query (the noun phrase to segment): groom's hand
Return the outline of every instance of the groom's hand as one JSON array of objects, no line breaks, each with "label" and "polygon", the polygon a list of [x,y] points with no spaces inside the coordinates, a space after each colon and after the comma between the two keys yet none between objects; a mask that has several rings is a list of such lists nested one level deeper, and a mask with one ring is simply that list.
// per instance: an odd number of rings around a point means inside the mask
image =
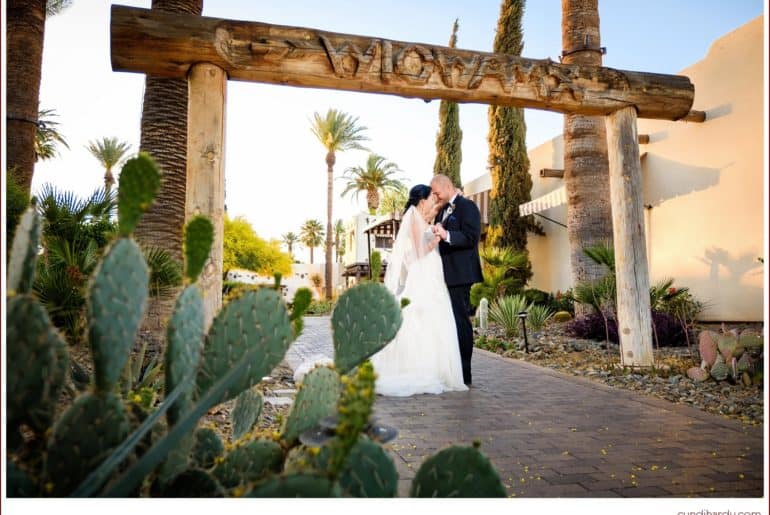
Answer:
[{"label": "groom's hand", "polygon": [[438,223],[434,225],[433,229],[433,233],[436,235],[442,240],[446,241],[447,237],[447,232],[440,223]]}]

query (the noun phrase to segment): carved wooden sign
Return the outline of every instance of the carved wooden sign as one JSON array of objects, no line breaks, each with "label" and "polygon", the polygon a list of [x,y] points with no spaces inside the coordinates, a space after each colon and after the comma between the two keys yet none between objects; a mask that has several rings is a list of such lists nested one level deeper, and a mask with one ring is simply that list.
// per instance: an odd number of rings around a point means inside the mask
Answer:
[{"label": "carved wooden sign", "polygon": [[694,88],[688,77],[615,70],[611,68],[561,64],[550,61],[450,48],[441,46],[333,33],[309,29],[169,13],[112,5],[111,50],[113,70],[183,78],[193,63],[208,62],[225,69],[230,79],[288,85],[390,94],[413,98],[450,100],[542,109],[566,113],[603,115],[633,104],[641,118],[679,119],[687,115],[693,102]]}]

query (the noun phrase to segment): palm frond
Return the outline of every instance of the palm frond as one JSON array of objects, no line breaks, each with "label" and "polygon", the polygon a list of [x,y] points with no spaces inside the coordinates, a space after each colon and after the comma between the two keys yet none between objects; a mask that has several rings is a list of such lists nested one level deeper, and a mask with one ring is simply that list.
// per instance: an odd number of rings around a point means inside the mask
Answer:
[{"label": "palm frond", "polygon": [[173,291],[174,288],[182,284],[182,267],[166,250],[161,248],[148,246],[142,249],[147,265],[150,270],[150,278],[149,282],[150,294],[154,296],[166,295]]},{"label": "palm frond", "polygon": [[593,261],[598,264],[606,266],[610,271],[615,272],[615,261],[614,248],[607,243],[601,243],[583,248],[583,252]]}]

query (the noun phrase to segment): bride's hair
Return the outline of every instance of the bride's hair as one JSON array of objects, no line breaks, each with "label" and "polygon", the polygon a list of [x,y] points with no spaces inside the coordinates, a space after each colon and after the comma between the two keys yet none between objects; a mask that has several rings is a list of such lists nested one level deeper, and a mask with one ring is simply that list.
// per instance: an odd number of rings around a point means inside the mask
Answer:
[{"label": "bride's hair", "polygon": [[428,186],[423,184],[419,184],[411,188],[407,202],[404,209],[404,213],[412,206],[417,206],[421,200],[423,200],[429,197],[431,193],[431,188]]}]

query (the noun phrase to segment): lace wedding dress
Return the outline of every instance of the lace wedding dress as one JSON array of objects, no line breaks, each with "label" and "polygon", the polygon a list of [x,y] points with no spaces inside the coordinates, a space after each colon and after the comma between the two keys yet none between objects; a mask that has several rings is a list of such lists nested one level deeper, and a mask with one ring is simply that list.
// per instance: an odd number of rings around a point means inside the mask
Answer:
[{"label": "lace wedding dress", "polygon": [[433,237],[431,229],[413,206],[405,214],[390,257],[385,278],[385,286],[399,299],[408,298],[410,302],[402,311],[403,322],[394,340],[371,358],[377,376],[375,392],[389,396],[407,396],[424,393],[436,394],[446,391],[462,391],[467,390],[463,380],[457,333],[449,296],[444,279],[441,259],[437,247],[430,250],[428,246]]}]

